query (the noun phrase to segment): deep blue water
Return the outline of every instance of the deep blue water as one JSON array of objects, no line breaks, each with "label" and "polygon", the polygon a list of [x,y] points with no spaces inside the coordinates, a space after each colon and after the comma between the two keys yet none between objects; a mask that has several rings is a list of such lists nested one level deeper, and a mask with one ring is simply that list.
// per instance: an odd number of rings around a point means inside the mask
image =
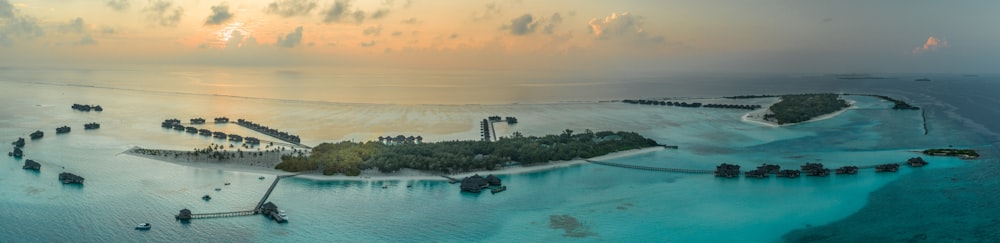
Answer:
[{"label": "deep blue water", "polygon": [[[520,85],[483,98],[449,97],[438,103],[487,105],[404,104],[436,93],[416,91],[399,101],[376,95],[378,101],[355,103],[362,98],[339,99],[337,94],[355,93],[312,78],[296,83],[266,75],[234,85],[213,79],[212,72],[139,72],[59,70],[6,71],[0,77],[4,106],[0,106],[0,138],[11,141],[39,128],[47,132],[45,139],[28,142],[27,157],[43,162],[41,173],[21,170],[22,161],[4,157],[7,165],[0,169],[0,206],[11,210],[0,211],[0,237],[4,242],[115,241],[269,241],[313,242],[430,241],[638,241],[684,242],[701,241],[893,241],[897,240],[956,241],[990,241],[998,230],[994,171],[1000,120],[995,76],[928,75],[934,82],[913,82],[911,76],[899,75],[897,80],[839,80],[823,75],[681,75],[661,77],[635,77],[577,85],[565,79],[522,81],[547,85]],[[219,115],[248,118],[302,135],[307,144],[347,139],[362,140],[388,134],[420,134],[430,141],[475,138],[477,120],[493,114],[517,116],[522,122],[515,127],[497,126],[500,133],[550,134],[566,129],[631,130],[679,148],[611,160],[639,165],[707,169],[725,161],[749,167],[765,162],[796,166],[808,161],[821,161],[829,166],[897,162],[916,155],[913,150],[950,145],[977,148],[985,154],[981,160],[930,157],[931,166],[887,175],[866,171],[857,175],[794,179],[730,180],[704,175],[639,171],[588,164],[547,171],[501,176],[509,190],[499,194],[469,195],[442,181],[316,181],[298,178],[282,180],[270,199],[290,213],[290,224],[277,224],[258,216],[176,222],[173,217],[181,207],[203,212],[250,209],[271,182],[257,179],[261,174],[193,168],[120,154],[132,146],[184,149],[207,146],[210,139],[159,129],[158,122],[166,118],[213,117]],[[743,111],[655,107],[593,102],[563,102],[648,97],[711,97],[749,93],[841,92],[882,94],[900,98],[925,109],[929,134],[924,135],[920,111],[895,111],[876,99],[850,95],[860,106],[832,119],[789,127],[771,128],[739,121]],[[87,177],[86,186],[63,186],[54,179],[64,169]],[[553,218],[567,215],[581,223],[571,230],[552,228]],[[71,103],[101,104],[107,111],[85,113],[69,110]],[[153,230],[142,232],[130,229],[138,222],[152,222]],[[82,123],[102,122],[101,130],[83,132]],[[55,126],[73,125],[71,134],[54,135]],[[409,87],[386,78],[376,87]],[[330,89],[329,93],[287,91],[291,89]],[[457,83],[472,74],[456,74],[448,81]],[[204,193],[214,196],[209,203],[199,199]],[[216,127],[223,130],[245,132],[236,127]],[[305,77],[323,76],[306,72]]]}]

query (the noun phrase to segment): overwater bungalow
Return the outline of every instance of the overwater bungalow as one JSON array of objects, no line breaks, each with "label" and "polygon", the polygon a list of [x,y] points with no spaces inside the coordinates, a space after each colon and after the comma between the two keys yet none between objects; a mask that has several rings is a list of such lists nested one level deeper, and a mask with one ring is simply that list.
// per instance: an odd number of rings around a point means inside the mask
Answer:
[{"label": "overwater bungalow", "polygon": [[186,127],[185,130],[185,132],[194,134],[198,132],[198,129],[195,127]]},{"label": "overwater bungalow", "polygon": [[212,134],[213,133],[209,130],[207,129],[199,129],[198,131],[199,135],[206,136],[211,136]]},{"label": "overwater bungalow", "polygon": [[801,171],[806,173],[805,174],[808,176],[818,176],[823,177],[829,175],[829,169],[825,169],[821,163],[809,163],[807,162],[806,164],[801,166]]},{"label": "overwater bungalow", "polygon": [[244,139],[247,144],[259,145],[260,144],[260,140],[254,137],[245,137]]},{"label": "overwater bungalow", "polygon": [[517,118],[512,116],[510,117],[506,117],[505,119],[508,124],[517,124],[518,122]]},{"label": "overwater bungalow", "polygon": [[769,173],[766,171],[759,169],[754,169],[756,170],[752,170],[744,172],[744,176],[748,178],[765,178],[769,177]]},{"label": "overwater bungalow", "polygon": [[175,216],[175,219],[178,220],[188,220],[192,219],[192,212],[188,209],[185,208],[185,209],[180,210],[179,214]]},{"label": "overwater bungalow", "polygon": [[94,122],[85,124],[84,125],[85,130],[89,130],[98,129],[100,128],[100,124],[96,123],[97,122]]},{"label": "overwater bungalow", "polygon": [[488,182],[490,186],[499,186],[502,184],[501,179],[491,174],[485,178],[487,182]]},{"label": "overwater bungalow", "polygon": [[476,173],[475,175],[462,179],[460,187],[462,192],[468,192],[477,193],[481,192],[481,190],[489,187],[489,183],[486,179]]},{"label": "overwater bungalow", "polygon": [[775,174],[779,172],[781,168],[780,165],[768,164],[766,163],[762,165],[757,167],[757,169],[769,174]]},{"label": "overwater bungalow", "polygon": [[778,177],[795,178],[799,177],[801,172],[797,170],[782,170],[775,174]]},{"label": "overwater bungalow", "polygon": [[73,104],[72,107],[75,110],[88,112],[93,108],[89,105]]},{"label": "overwater bungalow", "polygon": [[22,168],[25,169],[29,170],[33,170],[37,171],[40,170],[41,164],[33,160],[29,159],[27,160],[26,160]]},{"label": "overwater bungalow", "polygon": [[740,173],[740,167],[739,165],[723,163],[721,165],[717,166],[717,168],[714,173],[716,177],[721,177],[732,178],[739,177]]},{"label": "overwater bungalow", "polygon": [[71,128],[67,126],[64,126],[56,128],[56,133],[58,134],[69,133],[71,130]]},{"label": "overwater bungalow", "polygon": [[214,138],[221,139],[226,139],[227,135],[228,134],[224,134],[226,133],[216,131],[212,133]]},{"label": "overwater bungalow", "polygon": [[59,174],[59,180],[64,184],[83,184],[84,180],[84,178],[74,174],[65,172],[63,172]]},{"label": "overwater bungalow", "polygon": [[229,134],[228,136],[230,141],[240,142],[243,141],[243,140],[242,136],[235,134]]},{"label": "overwater bungalow", "polygon": [[495,116],[496,115],[492,116],[489,116],[488,119],[490,121],[500,121],[503,119],[499,116]]},{"label": "overwater bungalow", "polygon": [[216,117],[218,118],[214,118],[215,123],[229,123],[229,118],[225,117]]},{"label": "overwater bungalow", "polygon": [[13,144],[16,148],[17,147],[23,148],[25,145],[25,139],[23,137],[19,137],[15,142],[12,142],[12,146]]},{"label": "overwater bungalow", "polygon": [[20,148],[16,147],[15,147],[12,152],[9,153],[9,156],[16,157],[14,158],[19,158],[23,157],[23,152]]},{"label": "overwater bungalow", "polygon": [[282,216],[281,212],[276,205],[271,202],[268,202],[261,206],[259,213],[266,216],[279,223],[285,223],[287,222],[286,218]]},{"label": "overwater bungalow", "polygon": [[184,126],[179,124],[176,124],[172,125],[172,127],[174,130],[181,131],[183,131],[187,128]]},{"label": "overwater bungalow", "polygon": [[205,119],[198,117],[200,118],[194,118],[190,119],[191,124],[203,124],[205,123]]},{"label": "overwater bungalow", "polygon": [[103,110],[103,108],[99,105],[95,105],[94,107],[93,105],[93,109],[98,112],[102,112]]},{"label": "overwater bungalow", "polygon": [[38,131],[31,133],[30,136],[31,139],[39,139],[43,137],[44,135],[44,133],[42,131],[38,130]]},{"label": "overwater bungalow", "polygon": [[885,164],[877,165],[875,168],[876,172],[897,172],[899,167],[899,164],[893,163],[889,163],[891,164]]},{"label": "overwater bungalow", "polygon": [[928,163],[920,157],[915,157],[907,160],[907,164],[912,167],[921,167],[927,165]]},{"label": "overwater bungalow", "polygon": [[858,172],[859,168],[856,166],[842,166],[844,167],[837,168],[835,171],[836,174],[855,174]]}]

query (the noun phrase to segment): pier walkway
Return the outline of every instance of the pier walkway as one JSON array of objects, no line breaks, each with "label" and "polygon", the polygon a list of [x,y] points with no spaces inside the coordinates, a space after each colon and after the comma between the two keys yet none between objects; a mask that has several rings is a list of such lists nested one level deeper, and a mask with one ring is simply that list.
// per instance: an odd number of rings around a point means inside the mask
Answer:
[{"label": "pier walkway", "polygon": [[[590,163],[608,166],[624,168],[633,169],[652,171],[669,172],[685,173],[702,174],[713,174],[716,172],[713,170],[681,169],[677,168],[670,168],[654,167],[634,165],[601,161],[592,160],[586,159],[586,161]],[[877,164],[871,165],[855,166],[859,169],[873,169],[879,166],[885,164]],[[453,180],[455,178],[445,177],[446,178]]]},{"label": "pier walkway", "polygon": [[[263,196],[252,210],[235,211],[227,212],[204,213],[194,214],[188,212],[190,214],[184,215],[186,209],[181,211],[183,215],[178,215],[176,219],[199,219],[216,218],[231,217],[246,216],[260,214],[267,214],[264,209],[264,205],[280,180],[284,178],[293,177],[300,174],[292,174],[290,175],[281,175],[276,177]],[[285,220],[283,219],[278,222],[282,222]]]}]

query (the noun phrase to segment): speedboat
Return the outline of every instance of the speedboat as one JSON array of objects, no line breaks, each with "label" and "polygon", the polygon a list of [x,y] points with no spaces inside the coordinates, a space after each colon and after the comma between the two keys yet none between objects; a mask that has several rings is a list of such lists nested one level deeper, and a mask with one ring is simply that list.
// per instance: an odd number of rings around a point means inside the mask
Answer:
[{"label": "speedboat", "polygon": [[205,195],[201,198],[206,201],[212,200],[211,199],[211,197],[209,195]]},{"label": "speedboat", "polygon": [[227,186],[231,184],[230,182],[229,182],[225,182],[224,186],[225,185]]},{"label": "speedboat", "polygon": [[261,176],[257,179],[262,180],[266,179],[265,178],[264,176]]},{"label": "speedboat", "polygon": [[135,228],[137,230],[147,230],[151,229],[151,224],[149,223],[140,223],[142,224],[138,224]]},{"label": "speedboat", "polygon": [[215,188],[215,191],[221,191],[221,188]]}]

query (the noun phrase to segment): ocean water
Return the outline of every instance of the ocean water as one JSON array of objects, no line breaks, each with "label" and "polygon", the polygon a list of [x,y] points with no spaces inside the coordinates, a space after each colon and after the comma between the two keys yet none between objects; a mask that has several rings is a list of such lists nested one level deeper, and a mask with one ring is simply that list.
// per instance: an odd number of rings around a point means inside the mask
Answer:
[{"label": "ocean water", "polygon": [[[607,77],[516,76],[501,73],[363,72],[332,74],[319,71],[177,70],[5,70],[0,76],[4,105],[0,107],[0,141],[12,141],[37,129],[47,132],[44,139],[28,141],[25,157],[42,162],[42,172],[23,171],[20,160],[4,156],[0,174],[0,206],[13,210],[0,211],[0,239],[5,242],[114,241],[309,242],[460,242],[586,241],[683,242],[863,241],[868,240],[986,241],[997,238],[998,195],[991,187],[999,182],[993,177],[1000,116],[996,76],[928,75],[934,82],[916,82],[902,74],[895,80],[837,80],[825,75],[683,75]],[[184,224],[172,219],[179,209],[188,208],[196,213],[251,209],[270,184],[273,175],[187,167],[121,154],[133,146],[187,150],[219,141],[159,128],[159,122],[167,118],[217,117],[245,118],[300,135],[306,144],[344,140],[367,141],[383,135],[422,135],[427,142],[477,138],[478,121],[489,115],[518,116],[519,125],[495,124],[500,136],[517,131],[534,136],[567,130],[631,130],[678,148],[610,160],[617,163],[708,170],[723,162],[750,167],[766,162],[791,167],[818,161],[829,167],[897,162],[919,155],[912,151],[933,147],[951,146],[977,148],[985,154],[978,161],[926,156],[931,165],[924,168],[903,168],[897,173],[878,173],[866,169],[857,175],[791,179],[721,179],[707,175],[641,171],[587,164],[539,172],[500,176],[509,189],[501,194],[459,194],[457,186],[441,181],[380,180],[324,181],[294,178],[282,180],[269,199],[288,212],[290,223],[278,224],[258,216],[197,220]],[[630,105],[600,100],[663,97],[712,97],[744,94],[803,92],[875,93],[893,96],[925,108],[921,111],[894,111],[889,103],[865,96],[849,96],[858,107],[826,121],[774,128],[739,121],[745,111]],[[85,186],[64,186],[55,179],[61,170],[87,177]],[[101,104],[105,112],[77,112],[68,107],[74,103]],[[237,126],[209,124],[212,130],[253,134]],[[82,123],[101,122],[101,130],[83,131]],[[570,216],[576,223],[562,228],[552,223]],[[55,126],[73,126],[70,134],[54,135]],[[152,231],[134,231],[132,226],[150,221]],[[523,78],[504,83],[495,77]],[[406,77],[423,77],[432,81],[416,82]],[[214,198],[208,203],[199,198],[207,193]]]}]

